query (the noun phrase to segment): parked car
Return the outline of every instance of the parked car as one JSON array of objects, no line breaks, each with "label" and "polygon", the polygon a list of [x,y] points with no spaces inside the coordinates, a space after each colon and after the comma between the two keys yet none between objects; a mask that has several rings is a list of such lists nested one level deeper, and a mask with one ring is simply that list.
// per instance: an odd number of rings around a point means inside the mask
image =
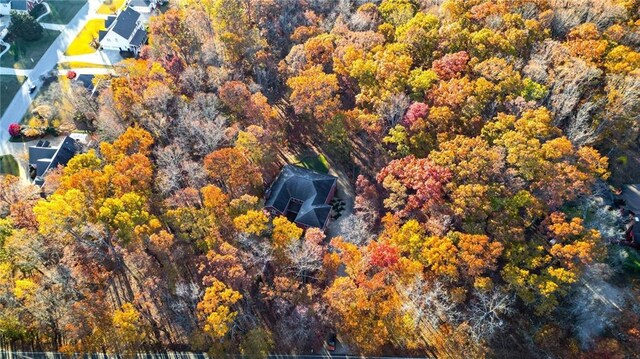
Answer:
[{"label": "parked car", "polygon": [[29,94],[33,94],[36,91],[37,87],[31,80],[32,79],[27,79],[27,83],[29,92]]},{"label": "parked car", "polygon": [[334,351],[336,350],[336,346],[337,340],[336,334],[330,334],[326,341],[326,349],[329,351]]}]

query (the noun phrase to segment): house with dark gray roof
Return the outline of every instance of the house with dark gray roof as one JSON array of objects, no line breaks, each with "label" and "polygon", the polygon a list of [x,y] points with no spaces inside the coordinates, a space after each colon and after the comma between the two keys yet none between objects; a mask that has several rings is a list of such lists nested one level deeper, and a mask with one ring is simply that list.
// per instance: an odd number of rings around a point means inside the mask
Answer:
[{"label": "house with dark gray roof", "polygon": [[115,18],[111,16],[106,19],[105,23],[107,30],[100,31],[98,38],[102,49],[124,51],[131,51],[136,55],[147,40],[147,33],[143,26],[141,14],[130,7],[126,7],[126,9],[120,12]]},{"label": "house with dark gray roof", "polygon": [[80,148],[79,141],[68,135],[59,146],[51,146],[49,141],[43,140],[38,141],[37,144],[29,147],[29,175],[34,184],[41,186],[44,184],[44,175],[50,170],[60,166],[65,166],[78,152]]},{"label": "house with dark gray roof", "polygon": [[0,0],[0,15],[11,15],[11,11],[24,12],[28,12],[30,11],[44,0]]},{"label": "house with dark gray roof", "polygon": [[332,208],[329,204],[333,198],[337,185],[337,177],[323,174],[304,168],[292,165],[285,165],[277,178],[266,193],[265,208],[274,214],[286,216],[291,221],[303,228],[314,227],[324,229],[328,222]]},{"label": "house with dark gray roof", "polygon": [[44,0],[0,0],[0,15],[10,15],[11,11],[21,12],[25,13],[30,11]]},{"label": "house with dark gray roof", "polygon": [[640,184],[629,184],[623,186],[619,198],[622,202],[624,206],[624,212],[630,220],[626,223],[625,241],[621,244],[626,244],[640,249]]}]

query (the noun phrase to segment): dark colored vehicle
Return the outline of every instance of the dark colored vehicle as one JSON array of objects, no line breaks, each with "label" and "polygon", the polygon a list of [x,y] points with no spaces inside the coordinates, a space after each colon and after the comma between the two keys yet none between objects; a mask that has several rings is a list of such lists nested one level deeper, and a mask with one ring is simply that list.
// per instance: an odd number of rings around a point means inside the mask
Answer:
[{"label": "dark colored vehicle", "polygon": [[37,88],[38,87],[34,85],[30,85],[29,89],[29,93],[32,94],[34,93]]},{"label": "dark colored vehicle", "polygon": [[326,347],[328,351],[335,351],[336,349],[336,343],[337,341],[336,334],[331,334],[326,341]]}]

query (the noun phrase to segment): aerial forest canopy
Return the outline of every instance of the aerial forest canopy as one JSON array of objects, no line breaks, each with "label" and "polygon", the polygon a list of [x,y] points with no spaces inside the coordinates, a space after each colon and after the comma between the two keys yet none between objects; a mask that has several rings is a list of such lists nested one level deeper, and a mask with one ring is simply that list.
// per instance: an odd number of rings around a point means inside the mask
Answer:
[{"label": "aerial forest canopy", "polygon": [[[624,235],[623,215],[607,206],[620,184],[640,182],[640,0],[388,0],[369,2],[358,0],[183,0],[173,1],[149,22],[149,40],[137,59],[122,60],[113,76],[104,74],[95,104],[69,107],[91,128],[94,144],[48,175],[42,190],[8,175],[0,179],[0,338],[15,348],[72,352],[132,352],[146,350],[208,351],[213,358],[232,352],[261,358],[268,353],[316,353],[332,332],[354,353],[472,358],[505,357],[624,358],[640,352],[640,315],[638,273],[630,270],[623,261],[632,252],[613,243]],[[322,153],[335,173],[345,210],[324,229],[299,227],[286,217],[264,212],[265,193],[285,163],[292,163],[303,148]]]}]

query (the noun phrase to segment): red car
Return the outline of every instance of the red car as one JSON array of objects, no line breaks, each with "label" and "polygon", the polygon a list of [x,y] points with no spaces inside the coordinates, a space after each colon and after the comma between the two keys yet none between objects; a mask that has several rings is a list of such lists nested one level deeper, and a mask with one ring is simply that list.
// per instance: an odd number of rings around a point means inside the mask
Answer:
[{"label": "red car", "polygon": [[336,349],[336,343],[337,341],[336,334],[331,334],[326,341],[326,349],[329,351],[335,351]]}]

